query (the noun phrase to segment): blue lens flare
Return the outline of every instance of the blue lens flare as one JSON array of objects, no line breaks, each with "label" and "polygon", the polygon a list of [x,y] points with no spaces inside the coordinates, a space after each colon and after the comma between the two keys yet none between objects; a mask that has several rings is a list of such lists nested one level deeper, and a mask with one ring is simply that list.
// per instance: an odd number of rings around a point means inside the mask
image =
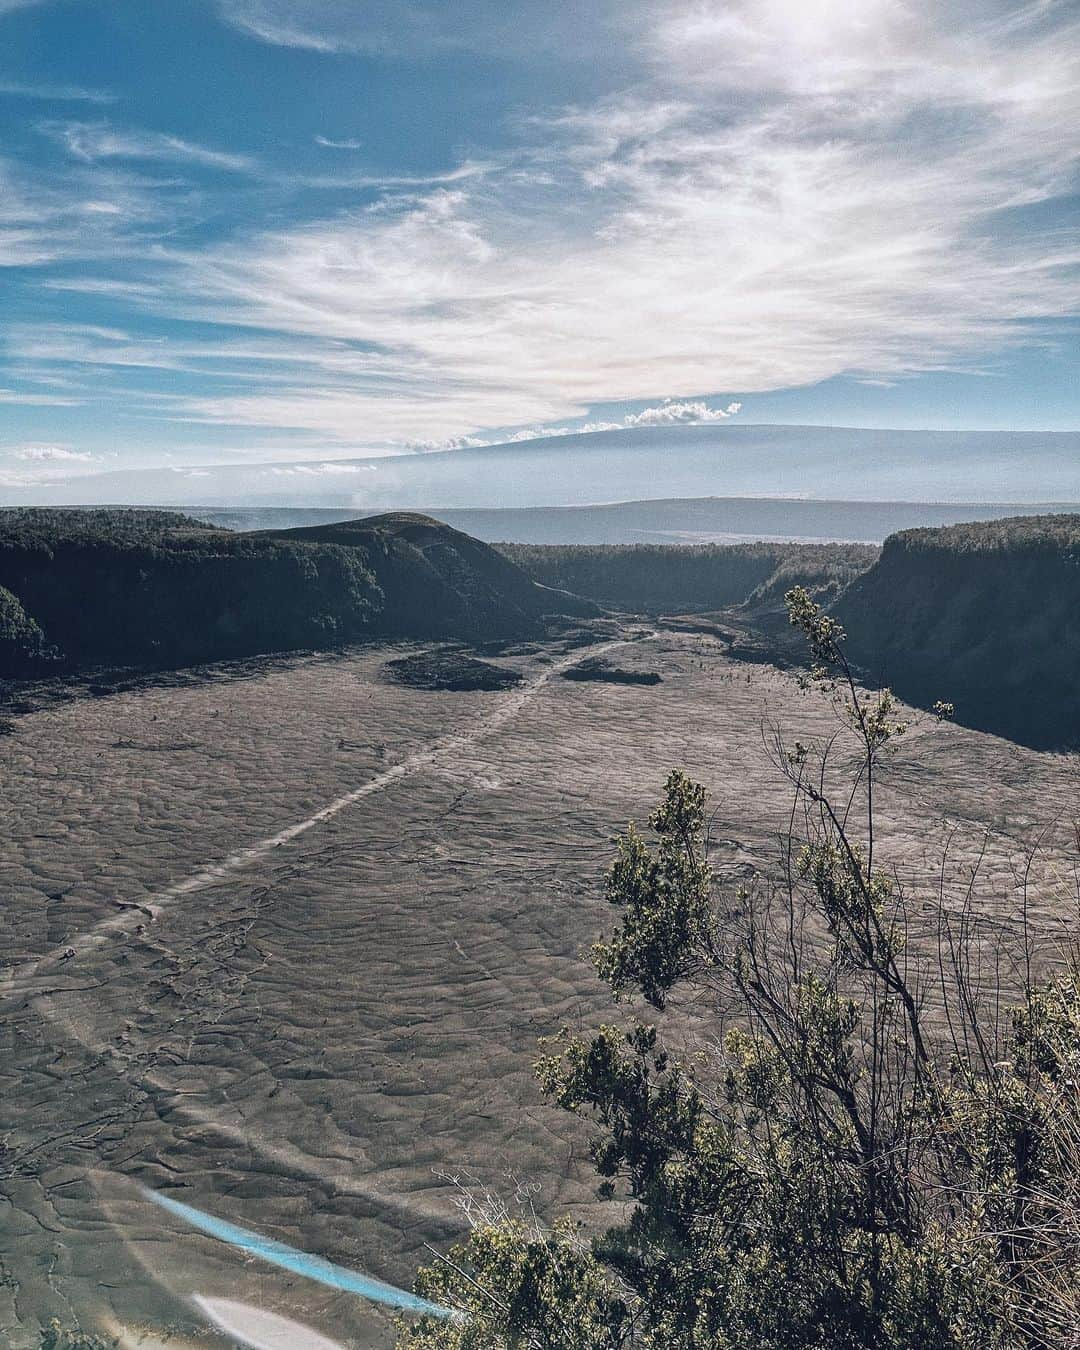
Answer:
[{"label": "blue lens flare", "polygon": [[451,1310],[396,1287],[225,1221],[181,1202],[152,1191],[146,1191],[148,1197],[157,1205],[204,1233],[278,1267],[314,1280],[336,1289],[405,1311],[448,1319],[457,1315]]}]

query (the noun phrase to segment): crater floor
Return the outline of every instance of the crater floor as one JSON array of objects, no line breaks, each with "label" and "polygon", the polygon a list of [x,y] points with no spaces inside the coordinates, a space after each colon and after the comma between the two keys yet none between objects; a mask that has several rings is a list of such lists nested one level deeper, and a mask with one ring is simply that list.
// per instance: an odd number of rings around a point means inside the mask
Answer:
[{"label": "crater floor", "polygon": [[[573,651],[555,642],[502,658],[526,683],[502,692],[415,691],[385,679],[385,662],[415,649],[373,646],[331,658],[296,658],[241,678],[61,703],[17,719],[15,733],[0,740],[3,960],[0,1008],[0,1341],[16,1350],[33,1347],[50,1316],[116,1335],[124,1346],[233,1345],[212,1326],[207,1307],[289,1318],[340,1347],[384,1346],[393,1338],[389,1311],[244,1254],[151,1203],[147,1190],[405,1289],[420,1262],[464,1230],[453,1180],[475,1178],[512,1195],[518,1183],[537,1183],[543,1212],[589,1206],[592,1188],[582,1127],[541,1102],[531,1074],[538,1036],[595,1019],[609,1006],[581,952],[610,919],[600,893],[615,830],[650,813],[670,767],[682,767],[710,787],[720,883],[772,867],[790,800],[761,732],[773,720],[804,741],[836,730],[832,712],[776,668],[733,663],[707,634],[627,631],[617,649],[609,636]],[[942,845],[950,840],[945,884],[959,894],[980,857],[984,908],[1009,926],[1019,922],[1024,851],[1043,832],[1028,892],[1028,915],[1048,951],[1076,914],[1072,861],[1077,761],[922,719],[885,769],[879,852],[928,904],[936,897]],[[596,653],[663,677],[656,686],[564,681],[560,668]]]}]

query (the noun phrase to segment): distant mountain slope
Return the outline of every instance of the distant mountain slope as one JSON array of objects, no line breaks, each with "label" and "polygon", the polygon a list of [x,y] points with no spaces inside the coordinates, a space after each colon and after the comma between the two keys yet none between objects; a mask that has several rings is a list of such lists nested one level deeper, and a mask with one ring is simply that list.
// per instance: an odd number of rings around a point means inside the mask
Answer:
[{"label": "distant mountain slope", "polygon": [[428,453],[327,458],[320,462],[243,464],[119,471],[2,490],[8,504],[110,503],[222,506],[323,506],[364,510],[560,506],[654,498],[803,496],[829,500],[1001,501],[1030,502],[1080,501],[1080,433],[1022,433],[955,431],[901,431],[840,427],[774,426],[727,422],[720,424],[637,428]]},{"label": "distant mountain slope", "polygon": [[[18,677],[32,670],[78,670],[101,665],[162,667],[299,648],[323,648],[369,636],[488,638],[531,632],[547,612],[595,613],[592,603],[544,590],[489,546],[422,516],[400,515],[304,531],[239,535],[166,512],[21,510],[0,513],[0,676]],[[56,650],[49,660],[40,640],[40,629]]]},{"label": "distant mountain slope", "polygon": [[889,684],[906,699],[926,706],[938,699],[955,702],[958,720],[1040,748],[1080,747],[1080,515],[1031,517],[900,533],[886,540],[879,561],[847,589],[833,609],[849,632],[852,653],[874,678]]},{"label": "distant mountain slope", "polygon": [[[708,497],[617,502],[591,506],[470,509],[432,507],[429,514],[470,535],[485,541],[545,545],[738,543],[755,541],[820,543],[824,542],[881,543],[888,535],[904,529],[1006,517],[1021,514],[1080,510],[1080,503],[1027,505],[974,503],[839,501],[775,498]],[[341,521],[356,514],[348,509],[293,507],[192,508],[197,518],[236,530],[274,530]]]}]

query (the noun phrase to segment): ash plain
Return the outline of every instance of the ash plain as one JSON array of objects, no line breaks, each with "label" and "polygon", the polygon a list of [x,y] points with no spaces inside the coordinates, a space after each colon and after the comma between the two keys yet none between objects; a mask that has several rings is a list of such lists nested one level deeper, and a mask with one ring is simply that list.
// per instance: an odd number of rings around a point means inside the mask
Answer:
[{"label": "ash plain", "polygon": [[[146,683],[108,695],[48,702],[0,739],[4,961],[0,991],[0,1339],[14,1350],[31,1348],[52,1315],[136,1347],[233,1345],[203,1309],[242,1305],[295,1322],[341,1347],[389,1346],[393,1314],[375,1304],[273,1268],[173,1219],[147,1199],[147,1189],[406,1289],[418,1265],[464,1230],[452,1178],[470,1176],[503,1190],[538,1182],[541,1211],[590,1213],[594,1194],[585,1127],[542,1103],[531,1074],[539,1036],[611,1017],[609,1001],[582,953],[611,919],[601,892],[614,832],[652,811],[669,768],[681,767],[708,785],[715,811],[713,856],[722,890],[773,868],[790,801],[761,732],[777,720],[791,738],[821,739],[835,729],[832,714],[785,670],[733,660],[712,634],[628,627],[527,645],[494,658],[524,678],[515,690],[459,692],[411,689],[387,679],[386,664],[424,648],[379,645],[253,664],[245,677]],[[947,839],[946,890],[959,897],[977,864],[986,912],[1007,928],[1019,922],[1025,850],[1042,840],[1028,883],[1029,919],[1048,957],[1074,919],[1076,761],[921,717],[886,770],[878,849],[916,894],[935,899]],[[655,686],[556,679],[567,665],[599,656],[663,678]]]}]

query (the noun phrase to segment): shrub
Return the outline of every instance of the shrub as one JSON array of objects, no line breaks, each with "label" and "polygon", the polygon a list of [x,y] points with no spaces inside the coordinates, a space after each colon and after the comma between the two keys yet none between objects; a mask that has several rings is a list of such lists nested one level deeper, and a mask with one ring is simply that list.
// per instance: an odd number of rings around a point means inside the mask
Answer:
[{"label": "shrub", "polygon": [[[471,1208],[472,1236],[419,1275],[417,1290],[459,1314],[402,1326],[400,1345],[415,1350],[526,1346],[666,1350],[865,1347],[1010,1350],[1080,1345],[1077,1257],[1080,1252],[1080,976],[1074,963],[1043,987],[1028,984],[1008,1021],[995,1023],[973,973],[969,941],[940,913],[943,959],[936,979],[909,947],[909,901],[877,854],[874,788],[878,765],[906,728],[889,690],[867,694],[856,685],[844,652],[844,631],[802,589],[788,594],[790,620],[806,635],[815,665],[806,680],[831,700],[856,756],[850,779],[835,787],[828,751],[774,740],[775,762],[793,789],[792,829],[779,886],[732,896],[721,912],[708,864],[706,792],[680,772],[671,773],[648,840],[632,828],[620,840],[606,890],[619,922],[593,949],[593,962],[617,1001],[637,996],[659,1013],[675,998],[660,1027],[638,1017],[588,1035],[561,1033],[536,1065],[541,1086],[554,1105],[593,1121],[592,1160],[615,1221],[591,1236],[563,1220],[550,1227],[487,1196]],[[689,1055],[681,1014],[692,1015],[704,1053]],[[945,1016],[935,1023],[925,1009],[936,1002]]]},{"label": "shrub", "polygon": [[115,1340],[106,1340],[91,1334],[87,1334],[76,1328],[64,1328],[58,1319],[53,1318],[43,1333],[41,1343],[41,1350],[114,1350],[117,1344]]},{"label": "shrub", "polygon": [[0,671],[21,674],[31,673],[47,658],[48,652],[43,632],[35,620],[27,614],[17,597],[4,587],[0,585]]}]

